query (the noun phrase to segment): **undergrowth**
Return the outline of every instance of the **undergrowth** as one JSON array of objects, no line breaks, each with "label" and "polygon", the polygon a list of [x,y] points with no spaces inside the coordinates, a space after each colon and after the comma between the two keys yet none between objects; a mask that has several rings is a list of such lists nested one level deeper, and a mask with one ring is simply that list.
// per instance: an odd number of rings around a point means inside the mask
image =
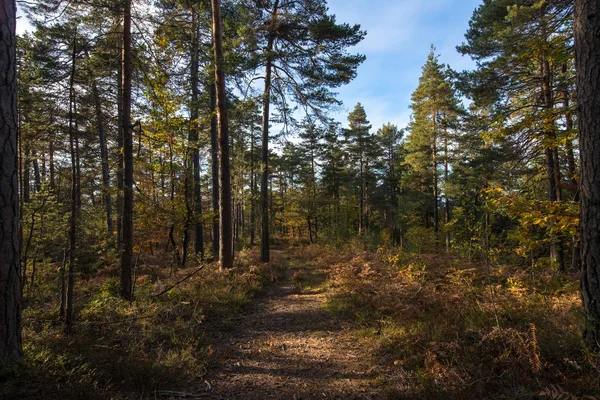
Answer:
[{"label": "undergrowth", "polygon": [[369,384],[382,398],[397,399],[600,399],[600,360],[584,347],[579,330],[582,319],[577,276],[568,276],[535,264],[528,268],[505,265],[495,258],[489,267],[482,261],[464,259],[456,255],[409,253],[390,248],[374,249],[357,241],[333,246],[289,246],[283,251],[274,251],[271,266],[257,263],[258,255],[251,251],[239,252],[234,270],[221,274],[214,264],[206,265],[200,273],[160,296],[154,297],[195,270],[196,265],[172,275],[161,257],[148,257],[138,271],[135,302],[126,302],[118,298],[118,269],[109,267],[78,281],[76,288],[76,327],[73,335],[65,337],[58,316],[56,270],[40,269],[39,282],[44,282],[28,292],[24,317],[25,358],[0,384],[0,399],[153,399],[157,390],[178,390],[200,385],[214,356],[210,332],[222,335],[236,326],[233,316],[263,290],[264,286],[288,273],[292,283],[303,293],[318,291],[327,293],[326,309],[334,316],[348,320],[351,334],[370,359],[373,376]]},{"label": "undergrowth", "polygon": [[130,302],[119,299],[119,280],[116,266],[106,268],[77,281],[75,288],[75,330],[69,337],[63,333],[63,325],[59,317],[57,266],[41,267],[37,286],[26,291],[23,325],[24,356],[22,362],[1,377],[0,399],[154,399],[156,390],[174,390],[187,387],[194,382],[201,382],[213,352],[207,329],[222,329],[228,319],[252,300],[271,281],[279,279],[285,266],[275,261],[269,266],[257,262],[257,255],[252,251],[243,251],[237,254],[235,268],[225,273],[220,273],[216,264],[208,264],[197,274],[162,295],[156,296],[196,270],[197,264],[172,274],[168,261],[158,256],[146,256],[137,273],[135,301]]},{"label": "undergrowth", "polygon": [[370,351],[379,376],[372,384],[380,388],[385,397],[392,399],[405,398],[554,398],[559,399],[600,398],[600,362],[598,356],[589,353],[581,339],[580,330],[582,319],[577,276],[567,276],[543,267],[524,269],[498,264],[486,267],[483,261],[476,262],[445,254],[422,254],[404,253],[396,249],[380,249],[374,253],[354,245],[339,249],[323,248],[316,262],[329,265],[330,294],[326,307],[332,314],[352,318],[356,327],[356,339]]}]

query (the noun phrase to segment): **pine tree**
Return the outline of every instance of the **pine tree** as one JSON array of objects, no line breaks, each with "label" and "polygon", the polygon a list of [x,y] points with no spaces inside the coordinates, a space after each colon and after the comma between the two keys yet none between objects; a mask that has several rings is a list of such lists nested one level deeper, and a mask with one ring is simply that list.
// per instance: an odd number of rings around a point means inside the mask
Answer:
[{"label": "pine tree", "polygon": [[[509,0],[491,0],[485,2],[474,13],[466,36],[467,42],[457,48],[461,53],[469,55],[478,62],[478,69],[466,76],[469,96],[474,99],[478,106],[487,106],[492,110],[494,119],[504,121],[499,128],[499,134],[512,136],[515,157],[526,163],[535,160],[540,166],[533,175],[545,170],[546,189],[544,197],[550,202],[562,201],[563,186],[557,121],[562,110],[555,107],[560,97],[560,86],[555,84],[572,52],[572,0],[535,1]],[[562,238],[551,236],[550,260],[557,262],[560,270],[565,270]]]},{"label": "pine tree", "polygon": [[377,141],[382,151],[384,170],[383,179],[385,190],[389,196],[386,196],[388,207],[386,207],[386,225],[391,232],[392,242],[397,245],[401,242],[401,233],[398,221],[398,199],[399,185],[402,174],[400,167],[401,162],[400,143],[404,135],[404,131],[399,129],[394,125],[388,123],[378,130],[376,135]]},{"label": "pine tree", "polygon": [[233,246],[231,210],[230,160],[229,155],[229,135],[225,77],[223,49],[222,23],[221,19],[220,0],[211,0],[212,10],[213,32],[213,39],[217,108],[218,132],[219,175],[219,261],[221,270],[233,267]]},{"label": "pine tree", "polygon": [[370,169],[374,151],[374,139],[370,132],[371,126],[368,120],[363,106],[358,102],[354,109],[348,116],[349,128],[345,130],[345,135],[348,142],[348,151],[353,159],[359,186],[358,201],[359,216],[358,221],[358,231],[359,235],[365,234],[368,230],[369,186],[369,181]]},{"label": "pine tree", "polygon": [[0,126],[0,184],[0,226],[0,297],[2,305],[0,309],[0,362],[9,364],[17,360],[21,355],[21,294],[20,271],[19,210],[17,168],[17,91],[16,68],[16,5],[14,1],[5,1],[3,6],[0,10],[0,50],[0,118],[3,122]]},{"label": "pine tree", "polygon": [[265,48],[256,61],[265,67],[263,96],[262,135],[262,158],[261,201],[262,211],[261,262],[268,262],[270,258],[269,245],[269,201],[268,197],[269,169],[269,134],[272,97],[275,97],[284,124],[291,123],[290,101],[308,110],[320,114],[329,107],[338,103],[330,89],[350,82],[355,76],[358,65],[364,60],[364,56],[348,54],[347,48],[356,44],[362,40],[365,34],[358,25],[337,24],[334,16],[327,14],[326,0],[303,0],[295,2],[288,2],[277,0],[252,2],[255,8],[250,7],[255,16],[253,23],[257,32],[255,37],[260,41],[259,47]]},{"label": "pine tree", "polygon": [[445,180],[448,175],[448,130],[452,122],[456,120],[459,108],[457,99],[453,88],[450,82],[446,65],[440,64],[433,45],[427,60],[423,68],[418,87],[413,94],[411,107],[413,113],[406,144],[407,153],[405,163],[410,166],[412,175],[414,179],[421,182],[421,186],[430,188],[431,193],[433,228],[436,239],[439,231],[440,164],[445,166]]},{"label": "pine tree", "polygon": [[580,111],[579,124],[581,155],[581,257],[582,265],[581,292],[585,314],[584,339],[589,346],[596,349],[600,347],[600,282],[597,278],[600,274],[600,233],[597,226],[600,216],[600,125],[597,112],[600,108],[600,78],[597,73],[600,66],[600,38],[598,34],[600,27],[600,16],[597,2],[589,0],[575,0],[575,42],[577,77],[577,97]]}]

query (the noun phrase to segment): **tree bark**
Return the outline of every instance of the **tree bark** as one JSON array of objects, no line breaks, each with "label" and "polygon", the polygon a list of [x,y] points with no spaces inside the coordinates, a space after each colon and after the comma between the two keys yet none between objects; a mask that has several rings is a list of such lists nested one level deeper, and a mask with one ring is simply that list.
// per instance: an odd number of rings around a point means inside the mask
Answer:
[{"label": "tree bark", "polygon": [[212,207],[213,211],[212,224],[212,247],[214,256],[218,259],[219,251],[219,171],[218,134],[217,118],[216,111],[216,87],[214,83],[210,85],[210,107],[212,115],[211,120],[211,145],[212,167]]},{"label": "tree bark", "polygon": [[254,154],[255,150],[254,141],[254,125],[252,125],[251,137],[250,160],[250,245],[252,248],[255,244],[255,222],[256,218],[255,213],[255,198],[256,194],[255,181],[255,163]]},{"label": "tree bark", "polygon": [[[549,201],[553,202],[560,201],[560,176],[557,153],[556,152],[556,141],[555,122],[553,116],[548,116],[544,122],[545,153],[546,174],[548,197]],[[546,112],[550,113],[554,106],[554,98],[552,90],[552,73],[548,59],[543,59],[541,63],[541,73],[542,77],[541,84],[541,91],[543,102],[543,106]],[[550,256],[552,261],[556,260],[559,266],[560,271],[565,271],[564,254],[564,250],[559,238],[551,238],[551,243]]]},{"label": "tree bark", "polygon": [[34,172],[34,185],[35,193],[39,193],[41,190],[41,177],[39,165],[39,161],[37,155],[37,153],[34,148],[32,151],[32,161]]},{"label": "tree bark", "polygon": [[598,113],[600,106],[600,3],[596,0],[576,0],[574,22],[577,81],[577,94],[579,109],[579,132],[581,167],[580,195],[581,199],[581,254],[582,270],[581,293],[585,316],[585,324],[583,330],[583,338],[590,347],[598,349],[600,345],[600,181],[600,120]]},{"label": "tree bark", "polygon": [[22,181],[23,203],[30,203],[30,172],[31,166],[30,147],[29,142],[24,140],[21,136],[20,139],[23,143],[24,151],[23,172]]},{"label": "tree bark", "polygon": [[274,38],[270,36],[267,48],[267,60],[265,70],[265,83],[263,95],[262,135],[262,148],[261,161],[262,165],[261,188],[261,253],[260,260],[265,263],[270,261],[269,215],[269,195],[268,191],[269,175],[269,153],[268,149],[269,139],[270,99],[271,85],[272,63],[270,52],[272,51]]},{"label": "tree bark", "polygon": [[444,183],[445,217],[445,242],[446,252],[449,253],[450,251],[450,245],[451,239],[450,232],[448,226],[451,218],[449,198],[448,197],[449,166],[448,139],[448,133],[446,128],[444,131]]},{"label": "tree bark", "polygon": [[[576,166],[573,145],[570,135],[574,127],[572,111],[570,109],[570,98],[566,83],[561,92],[564,111],[566,133],[568,137],[566,142],[566,146],[565,150],[566,154],[568,171],[568,177],[573,195],[572,200],[576,202],[580,202],[579,185],[576,174]],[[571,245],[572,252],[571,265],[571,271],[579,271],[581,266],[581,251],[577,237],[573,237]],[[563,75],[567,73],[567,66],[565,63],[562,68]]]},{"label": "tree bark", "polygon": [[433,223],[435,242],[437,246],[439,226],[438,190],[437,151],[437,132],[436,134],[437,126],[436,120],[437,116],[437,111],[433,113],[433,123],[432,142],[431,146],[432,154],[432,175],[433,181],[432,185],[433,205]]},{"label": "tree bark", "polygon": [[219,255],[220,269],[223,270],[233,267],[233,257],[231,191],[230,173],[229,142],[228,122],[225,77],[222,36],[222,27],[220,7],[220,0],[211,0],[212,10],[212,21],[216,86],[218,133],[219,177]]},{"label": "tree bark", "polygon": [[74,83],[76,68],[77,49],[75,36],[73,40],[72,59],[72,63],[69,86],[69,137],[71,168],[71,202],[70,206],[69,253],[69,263],[67,279],[66,305],[65,324],[65,331],[68,335],[72,332],[73,322],[73,300],[74,276],[77,248],[77,229],[79,209],[78,192],[78,158],[76,154],[77,126],[76,122],[75,100]]},{"label": "tree bark", "polygon": [[361,186],[360,187],[359,210],[359,225],[358,232],[360,237],[364,232],[364,226],[365,222],[364,211],[365,205],[364,207],[365,197],[365,188],[364,167],[364,163],[362,149],[361,151],[359,165]]},{"label": "tree bark", "polygon": [[[118,55],[119,61],[117,71],[117,94],[118,132],[117,136],[118,158],[116,173],[117,189],[116,203],[117,215],[117,248],[120,254],[122,247],[123,198],[123,169],[124,165],[123,152],[123,140],[124,136],[123,129],[123,56],[123,46],[119,47]],[[117,21],[118,21],[121,15],[116,15]]]},{"label": "tree bark", "polygon": [[54,153],[55,131],[50,133],[49,144],[49,163],[50,189],[53,190],[56,188],[55,183],[55,176]]},{"label": "tree bark", "polygon": [[198,16],[196,10],[192,8],[193,29],[192,52],[191,79],[191,113],[190,117],[191,128],[189,137],[192,148],[192,161],[190,166],[193,170],[193,187],[194,207],[193,211],[194,235],[195,240],[194,245],[195,254],[200,255],[200,259],[204,259],[204,245],[202,217],[202,203],[200,179],[199,135],[198,131],[199,115],[199,104],[198,100],[199,94],[198,88],[199,60],[199,45]]},{"label": "tree bark", "polygon": [[276,18],[278,12],[279,0],[275,0],[274,8],[271,17],[269,34],[266,51],[266,60],[263,99],[262,130],[262,148],[261,161],[262,165],[261,190],[261,253],[260,260],[265,263],[270,261],[269,214],[269,192],[268,188],[269,180],[269,150],[268,152],[269,136],[270,105],[273,56],[272,52],[274,47]]},{"label": "tree bark", "polygon": [[108,158],[108,154],[105,134],[102,110],[99,93],[95,80],[92,85],[92,90],[94,98],[99,145],[100,147],[102,178],[102,187],[103,199],[106,215],[106,219],[107,235],[110,239],[111,242],[114,246],[114,233],[112,217],[112,201],[110,193],[110,180]]},{"label": "tree bark", "polygon": [[122,78],[122,120],[123,146],[123,163],[124,167],[123,186],[122,233],[122,240],[120,278],[120,293],[121,297],[128,300],[132,300],[132,277],[133,239],[133,144],[131,114],[131,97],[132,61],[131,34],[131,0],[125,0],[123,12],[123,23]]},{"label": "tree bark", "polygon": [[21,299],[20,266],[19,208],[18,175],[18,151],[17,142],[18,130],[16,64],[16,40],[15,36],[16,18],[16,6],[14,1],[6,0],[0,8],[0,363],[10,364],[17,360],[22,354],[21,330]]}]

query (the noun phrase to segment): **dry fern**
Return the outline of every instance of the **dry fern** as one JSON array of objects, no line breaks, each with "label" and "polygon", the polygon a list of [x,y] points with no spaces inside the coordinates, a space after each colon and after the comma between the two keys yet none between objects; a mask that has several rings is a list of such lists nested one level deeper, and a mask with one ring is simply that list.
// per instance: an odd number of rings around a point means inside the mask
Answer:
[{"label": "dry fern", "polygon": [[539,394],[539,396],[550,399],[555,400],[598,400],[598,398],[593,396],[588,396],[578,397],[565,390],[558,385],[550,385],[542,390]]}]

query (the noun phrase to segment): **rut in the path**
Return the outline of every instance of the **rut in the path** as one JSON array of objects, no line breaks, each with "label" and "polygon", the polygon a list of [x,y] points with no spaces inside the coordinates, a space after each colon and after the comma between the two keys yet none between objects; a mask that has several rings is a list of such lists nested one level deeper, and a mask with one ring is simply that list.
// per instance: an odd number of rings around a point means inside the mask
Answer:
[{"label": "rut in the path", "polygon": [[285,283],[271,288],[265,296],[234,321],[234,329],[230,332],[222,333],[222,337],[214,347],[217,364],[209,371],[208,380],[212,386],[211,398],[228,399],[373,399],[379,398],[370,385],[376,376],[354,338],[341,321],[334,318],[323,309],[325,294],[319,290],[302,292],[291,284]]}]

